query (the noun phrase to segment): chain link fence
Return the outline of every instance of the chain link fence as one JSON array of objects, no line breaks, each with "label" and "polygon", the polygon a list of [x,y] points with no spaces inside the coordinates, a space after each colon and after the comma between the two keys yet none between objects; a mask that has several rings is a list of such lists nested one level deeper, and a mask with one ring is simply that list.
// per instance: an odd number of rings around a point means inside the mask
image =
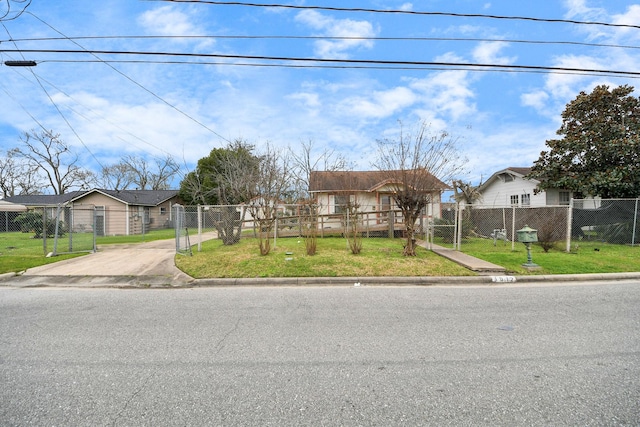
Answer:
[{"label": "chain link fence", "polygon": [[84,206],[80,208],[74,208],[62,206],[32,207],[22,212],[7,212],[12,215],[3,215],[5,221],[3,231],[7,233],[18,233],[25,239],[42,239],[43,254],[51,256],[69,253],[95,251],[96,247],[95,224],[95,208],[91,206]]},{"label": "chain link fence", "polygon": [[[435,216],[425,214],[427,210],[417,220],[415,237],[426,241],[427,245],[436,244],[464,251],[465,244],[474,243],[513,250],[517,242],[517,231],[528,225],[537,230],[538,244],[547,250],[553,248],[570,251],[572,246],[582,241],[594,241],[628,245],[640,244],[640,231],[639,220],[640,212],[639,199],[613,199],[609,200],[572,200],[568,206],[522,207],[507,207],[473,206],[462,209],[457,206],[437,212]],[[400,210],[381,210],[375,206],[358,206],[356,210],[348,209],[329,214],[318,214],[309,219],[309,205],[287,205],[283,204],[274,209],[276,216],[268,232],[275,239],[285,237],[303,237],[311,223],[317,232],[317,238],[345,235],[356,232],[362,238],[400,238],[405,236],[403,219]],[[260,220],[260,211],[246,205],[216,206],[185,206],[185,223],[193,236],[214,231],[226,244],[232,244],[244,236],[257,237],[266,222]]]},{"label": "chain link fence", "polygon": [[[122,208],[89,205],[34,207],[22,212],[0,211],[0,233],[21,233],[28,238],[42,239],[44,254],[58,254],[83,251],[95,251],[101,238],[112,236],[127,236],[136,241],[145,241],[147,233],[175,231],[177,253],[189,253],[192,242],[196,242],[200,251],[203,233],[213,233],[227,244],[232,244],[244,236],[253,237],[266,233],[273,238],[304,237],[312,226],[317,238],[337,236],[345,237],[354,232],[363,238],[400,238],[406,235],[402,216],[399,210],[382,210],[377,206],[352,206],[348,209],[334,209],[332,213],[323,213],[317,206],[281,204],[274,208],[275,216],[272,221],[264,221],[260,210],[250,205],[220,206],[184,206],[179,209],[165,211],[146,207]],[[474,206],[461,209],[454,205],[430,216],[427,209],[417,220],[415,238],[427,240],[427,244],[437,244],[464,251],[465,245],[471,243],[513,250],[517,242],[517,231],[527,225],[537,230],[538,244],[567,251],[581,242],[600,242],[634,246],[640,244],[640,199],[623,199],[597,200],[571,200],[569,206],[523,207],[504,207]]]},{"label": "chain link fence", "polygon": [[129,206],[120,207],[112,206],[96,206],[88,204],[36,207],[30,206],[20,211],[0,211],[0,236],[4,233],[14,233],[18,239],[41,239],[44,255],[55,255],[79,252],[96,251],[98,243],[131,243],[148,241],[150,233],[156,233],[153,239],[162,238],[169,239],[173,237],[174,219],[170,211],[155,207]]},{"label": "chain link fence", "polygon": [[435,244],[452,245],[456,249],[464,250],[465,244],[473,243],[507,247],[513,250],[517,241],[517,231],[526,225],[537,230],[538,244],[546,250],[554,248],[570,251],[573,246],[585,241],[636,246],[640,241],[640,227],[638,223],[640,214],[640,199],[590,199],[586,200],[571,200],[568,206],[522,207],[510,207],[498,208],[474,205],[470,207],[443,212],[443,218],[435,221],[433,234]]},{"label": "chain link fence", "polygon": [[56,255],[68,253],[85,252],[96,252],[96,207],[92,205],[84,205],[79,207],[59,206],[56,209],[56,214],[54,218],[54,240],[52,254]]}]

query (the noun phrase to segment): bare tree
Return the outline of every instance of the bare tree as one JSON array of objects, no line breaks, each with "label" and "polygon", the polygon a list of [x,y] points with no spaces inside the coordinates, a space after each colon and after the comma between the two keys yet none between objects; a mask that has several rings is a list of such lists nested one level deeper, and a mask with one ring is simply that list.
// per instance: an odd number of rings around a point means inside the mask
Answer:
[{"label": "bare tree", "polygon": [[258,156],[259,164],[255,178],[254,192],[249,205],[250,213],[258,225],[260,254],[267,255],[271,249],[270,239],[277,219],[279,206],[285,193],[290,186],[291,176],[288,157],[280,150],[275,149],[267,143],[264,153]]},{"label": "bare tree", "polygon": [[463,202],[467,205],[471,205],[477,200],[481,199],[482,195],[477,186],[472,185],[471,183],[462,181],[463,180],[452,180],[452,184],[454,191],[454,197],[457,202]]},{"label": "bare tree", "polygon": [[23,146],[14,150],[15,155],[26,160],[30,167],[34,168],[43,174],[48,184],[55,194],[65,194],[70,190],[89,187],[96,179],[95,174],[87,169],[81,168],[78,164],[78,156],[71,151],[69,146],[61,139],[59,135],[47,130],[39,132],[34,130],[26,133],[20,138]]},{"label": "bare tree", "polygon": [[427,123],[422,122],[412,132],[405,132],[401,123],[398,139],[392,140],[386,139],[378,141],[378,152],[377,159],[374,163],[374,167],[385,173],[387,185],[391,188],[395,204],[401,211],[406,232],[405,256],[415,256],[415,225],[422,212],[428,205],[434,195],[439,194],[446,186],[443,182],[449,182],[464,169],[465,160],[460,155],[457,147],[458,139],[452,137],[446,132],[432,133],[430,127]]},{"label": "bare tree", "polygon": [[109,166],[103,167],[101,171],[101,184],[104,188],[108,188],[114,190],[126,190],[134,183],[134,177],[129,166],[122,162]]},{"label": "bare tree", "polygon": [[291,167],[294,172],[295,180],[292,185],[301,199],[305,199],[309,198],[309,182],[311,172],[320,170],[327,171],[331,171],[346,170],[352,167],[341,154],[336,154],[335,150],[327,148],[317,151],[314,140],[310,140],[306,142],[302,142],[295,148],[289,147]]},{"label": "bare tree", "polygon": [[18,158],[14,149],[7,152],[5,157],[0,157],[0,189],[4,198],[20,195],[40,194],[45,184],[42,182],[42,176],[38,174],[37,168],[22,159]]},{"label": "bare tree", "polygon": [[127,170],[132,184],[141,190],[151,189],[156,190],[169,189],[171,181],[179,169],[179,164],[169,155],[162,157],[155,157],[153,163],[142,157],[130,155],[124,158],[117,166],[123,170]]}]

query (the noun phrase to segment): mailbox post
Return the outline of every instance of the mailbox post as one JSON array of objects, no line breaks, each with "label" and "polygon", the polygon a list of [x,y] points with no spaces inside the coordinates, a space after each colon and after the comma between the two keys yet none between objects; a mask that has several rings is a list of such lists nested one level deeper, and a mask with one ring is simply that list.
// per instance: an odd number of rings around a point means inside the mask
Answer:
[{"label": "mailbox post", "polygon": [[539,266],[532,261],[531,250],[531,244],[538,241],[537,230],[530,228],[527,224],[521,229],[516,231],[517,235],[518,241],[523,243],[526,247],[527,251],[527,263],[521,265],[526,268],[538,268]]}]

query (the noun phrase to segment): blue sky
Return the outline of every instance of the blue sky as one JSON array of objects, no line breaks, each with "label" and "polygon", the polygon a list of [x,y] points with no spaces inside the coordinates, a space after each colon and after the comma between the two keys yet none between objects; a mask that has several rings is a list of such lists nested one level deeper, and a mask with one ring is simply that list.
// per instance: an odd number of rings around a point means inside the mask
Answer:
[{"label": "blue sky", "polygon": [[[94,169],[119,162],[124,155],[151,157],[173,155],[188,172],[201,157],[239,137],[260,147],[268,142],[277,147],[296,147],[303,141],[312,141],[316,150],[333,149],[352,162],[357,170],[370,170],[378,139],[397,137],[399,121],[408,127],[426,121],[436,133],[444,129],[459,140],[461,150],[468,158],[466,179],[475,183],[508,166],[531,166],[560,125],[562,109],[581,91],[589,91],[598,84],[638,86],[638,78],[552,73],[477,71],[450,68],[430,69],[320,68],[254,67],[238,63],[288,64],[292,62],[190,57],[73,53],[7,52],[28,49],[182,53],[338,59],[496,64],[640,71],[640,50],[615,46],[640,46],[640,29],[634,28],[505,19],[238,6],[156,1],[114,0],[91,2],[84,0],[32,1],[24,14],[4,22],[0,30],[1,61],[27,59],[38,61],[37,68],[0,67],[0,155],[18,144],[21,133],[44,126],[58,134],[77,151],[86,167]],[[527,17],[640,25],[640,2],[616,0],[547,0],[543,2],[452,0],[393,1],[379,0],[368,1],[286,0],[283,4]],[[24,40],[65,36],[73,40]],[[21,4],[10,0],[13,17]],[[169,38],[135,38],[131,36],[174,36]],[[76,38],[125,35],[121,38]],[[516,40],[566,43],[521,43]],[[111,62],[125,59],[140,61],[133,63]],[[409,38],[413,40],[387,40],[383,38]],[[357,37],[346,40],[326,37]],[[296,36],[272,38],[254,36]]]}]

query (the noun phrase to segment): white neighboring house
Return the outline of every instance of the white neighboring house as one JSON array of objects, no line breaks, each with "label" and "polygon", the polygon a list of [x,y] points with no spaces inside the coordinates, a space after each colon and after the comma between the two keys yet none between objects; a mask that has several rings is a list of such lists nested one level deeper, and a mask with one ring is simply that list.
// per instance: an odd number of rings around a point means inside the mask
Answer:
[{"label": "white neighboring house", "polygon": [[[473,205],[477,207],[491,208],[502,207],[532,207],[555,206],[568,206],[573,195],[571,191],[559,189],[549,189],[535,193],[536,188],[541,181],[528,177],[532,167],[508,167],[508,168],[495,172],[489,179],[478,187],[478,192],[482,195]],[[594,208],[599,207],[599,201],[592,199],[579,200],[582,205],[575,207]]]}]

